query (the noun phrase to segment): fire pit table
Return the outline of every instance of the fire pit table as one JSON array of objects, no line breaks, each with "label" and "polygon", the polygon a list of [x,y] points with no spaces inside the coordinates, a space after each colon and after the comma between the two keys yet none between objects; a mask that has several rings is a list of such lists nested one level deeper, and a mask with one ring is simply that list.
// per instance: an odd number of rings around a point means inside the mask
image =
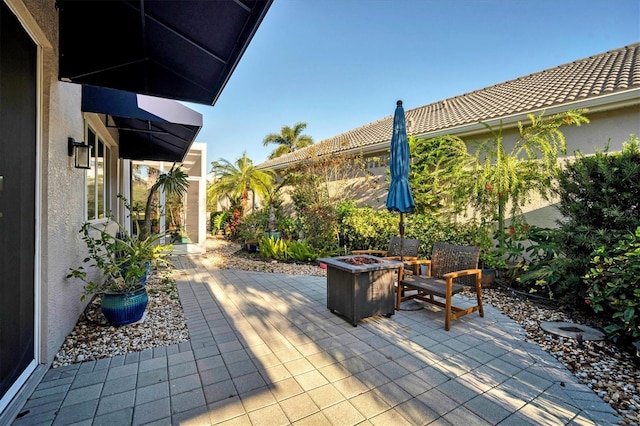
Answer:
[{"label": "fire pit table", "polygon": [[389,318],[394,314],[395,302],[395,285],[397,270],[402,266],[403,262],[381,258],[369,255],[349,255],[343,256],[317,259],[318,261],[327,265],[327,307],[333,313],[337,312],[348,319],[354,327],[360,319],[376,315],[384,315]]}]

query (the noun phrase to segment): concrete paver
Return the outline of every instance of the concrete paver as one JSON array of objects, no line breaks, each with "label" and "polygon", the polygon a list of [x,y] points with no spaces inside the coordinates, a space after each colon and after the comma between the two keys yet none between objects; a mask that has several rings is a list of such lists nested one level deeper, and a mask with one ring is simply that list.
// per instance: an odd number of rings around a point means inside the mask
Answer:
[{"label": "concrete paver", "polygon": [[212,269],[206,258],[185,255],[174,262],[184,271],[177,285],[190,332],[190,342],[50,370],[25,404],[14,426],[89,424],[122,425],[165,424],[210,425],[214,424],[255,425],[267,424],[396,425],[432,424],[436,425],[615,424],[620,419],[613,409],[579,381],[560,363],[533,343],[525,342],[523,328],[490,306],[486,306],[484,319],[473,313],[453,322],[450,332],[444,331],[443,313],[430,307],[415,311],[398,311],[392,318],[378,317],[363,319],[356,328],[326,308],[326,278]]}]

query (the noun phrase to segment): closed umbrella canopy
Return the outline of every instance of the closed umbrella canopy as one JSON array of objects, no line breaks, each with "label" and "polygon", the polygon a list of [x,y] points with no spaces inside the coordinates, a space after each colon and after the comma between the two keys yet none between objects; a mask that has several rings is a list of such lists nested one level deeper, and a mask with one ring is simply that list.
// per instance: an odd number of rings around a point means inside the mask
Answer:
[{"label": "closed umbrella canopy", "polygon": [[390,150],[390,168],[391,180],[386,205],[389,211],[396,211],[402,213],[413,212],[415,205],[408,181],[409,166],[410,158],[404,110],[400,99],[395,110]]}]

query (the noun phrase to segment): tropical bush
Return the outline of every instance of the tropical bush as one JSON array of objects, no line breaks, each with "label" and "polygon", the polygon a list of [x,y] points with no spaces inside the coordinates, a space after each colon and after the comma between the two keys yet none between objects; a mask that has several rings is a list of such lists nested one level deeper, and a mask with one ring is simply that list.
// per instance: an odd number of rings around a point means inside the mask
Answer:
[{"label": "tropical bush", "polygon": [[589,287],[587,300],[595,312],[610,316],[612,323],[603,329],[613,340],[640,341],[640,226],[634,232],[626,235],[611,248],[603,246],[594,251],[589,271],[585,276],[585,282]]},{"label": "tropical bush", "polygon": [[623,151],[616,153],[608,153],[608,144],[604,151],[597,151],[593,156],[585,156],[578,152],[575,160],[569,163],[559,177],[558,193],[560,200],[558,207],[565,219],[560,222],[557,237],[559,252],[563,254],[562,278],[553,288],[554,295],[569,303],[582,303],[590,289],[582,279],[591,268],[592,253],[601,248],[606,251],[611,250],[625,235],[635,231],[640,224],[640,151],[637,138],[631,135],[628,141],[623,144]]},{"label": "tropical bush", "polygon": [[289,249],[286,242],[282,239],[271,236],[263,236],[259,242],[259,250],[261,257],[269,259],[273,259],[285,261],[289,259],[290,255],[289,253]]}]

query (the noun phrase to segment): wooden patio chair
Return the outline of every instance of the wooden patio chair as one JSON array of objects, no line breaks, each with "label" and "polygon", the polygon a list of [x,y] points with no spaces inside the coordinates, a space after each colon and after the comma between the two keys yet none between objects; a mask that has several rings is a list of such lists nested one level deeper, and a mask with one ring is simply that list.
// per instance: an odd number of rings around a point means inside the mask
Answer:
[{"label": "wooden patio chair", "polygon": [[[366,254],[383,257],[393,260],[400,260],[400,251],[402,239],[394,235],[391,239],[387,250],[353,250],[351,254]],[[403,260],[418,260],[418,252],[421,241],[417,239],[410,239],[404,238],[403,255]]]},{"label": "wooden patio chair", "polygon": [[[484,317],[481,289],[482,272],[478,267],[480,248],[473,246],[462,246],[439,242],[434,244],[431,259],[417,261],[427,266],[427,274],[404,276],[397,287],[396,304],[396,310],[400,310],[400,304],[405,301],[415,299],[433,304],[445,308],[445,330],[449,331],[451,320],[478,310],[480,317]],[[452,296],[475,285],[477,305],[467,308],[460,308],[452,305]],[[445,300],[436,299],[435,297]]]}]

